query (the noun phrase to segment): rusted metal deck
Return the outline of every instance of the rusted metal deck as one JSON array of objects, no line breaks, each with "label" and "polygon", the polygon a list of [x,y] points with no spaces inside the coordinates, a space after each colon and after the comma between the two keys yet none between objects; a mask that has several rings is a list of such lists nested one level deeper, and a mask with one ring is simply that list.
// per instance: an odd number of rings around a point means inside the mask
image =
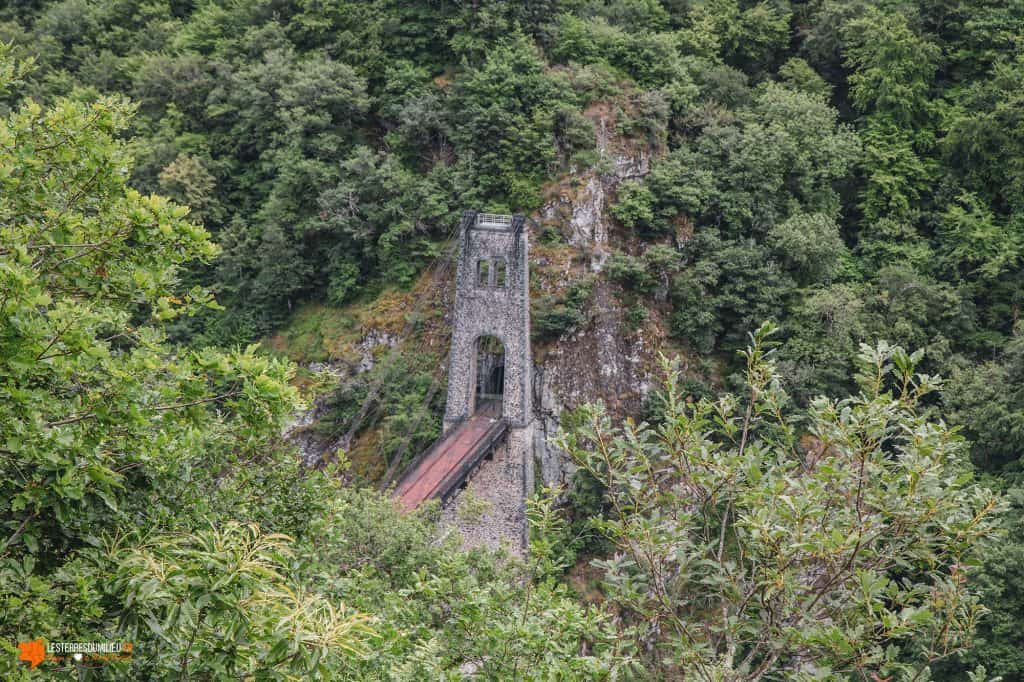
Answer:
[{"label": "rusted metal deck", "polygon": [[394,495],[400,506],[406,510],[412,510],[428,499],[437,498],[445,500],[461,486],[482,458],[498,444],[508,429],[506,420],[483,414],[476,414],[452,429],[411,463],[397,485]]}]

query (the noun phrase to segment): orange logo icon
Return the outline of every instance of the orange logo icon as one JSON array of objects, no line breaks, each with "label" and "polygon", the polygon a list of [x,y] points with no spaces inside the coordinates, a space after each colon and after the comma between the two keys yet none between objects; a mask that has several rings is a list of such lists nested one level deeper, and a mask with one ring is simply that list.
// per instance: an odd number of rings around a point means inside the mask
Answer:
[{"label": "orange logo icon", "polygon": [[28,661],[33,669],[37,667],[45,658],[45,645],[43,639],[38,639],[31,641],[18,643],[20,661]]}]

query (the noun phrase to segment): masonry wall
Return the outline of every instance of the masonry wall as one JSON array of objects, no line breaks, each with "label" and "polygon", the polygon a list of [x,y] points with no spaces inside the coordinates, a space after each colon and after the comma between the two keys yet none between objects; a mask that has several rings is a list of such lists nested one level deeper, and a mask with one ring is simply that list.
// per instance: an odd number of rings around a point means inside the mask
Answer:
[{"label": "masonry wall", "polygon": [[466,487],[448,501],[441,513],[441,524],[443,528],[460,534],[463,547],[468,549],[477,547],[504,548],[512,555],[521,555],[526,548],[528,527],[526,515],[526,500],[533,490],[533,457],[534,425],[530,424],[510,431],[505,440],[468,480]]}]

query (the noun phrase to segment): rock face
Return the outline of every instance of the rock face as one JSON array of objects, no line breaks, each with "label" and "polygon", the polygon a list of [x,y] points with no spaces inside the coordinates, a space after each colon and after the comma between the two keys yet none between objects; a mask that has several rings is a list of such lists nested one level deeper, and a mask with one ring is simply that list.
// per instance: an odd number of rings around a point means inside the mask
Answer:
[{"label": "rock face", "polygon": [[[318,420],[323,416],[325,406],[323,399],[317,399],[310,408],[296,415],[294,419],[285,430],[284,437],[297,446],[301,460],[306,467],[313,467],[320,463],[324,457],[331,449],[331,443],[326,442],[313,428]],[[346,369],[338,364],[327,362],[315,362],[309,364],[307,368],[310,372],[320,376],[326,375],[337,381],[342,380],[347,374]]]},{"label": "rock face", "polygon": [[608,246],[608,231],[604,216],[605,198],[605,187],[597,173],[592,171],[587,173],[585,185],[572,196],[566,192],[559,193],[558,197],[548,202],[542,210],[541,217],[546,222],[562,221],[567,224],[568,244],[578,247],[591,247],[598,251]]},{"label": "rock face", "polygon": [[[537,483],[549,486],[568,483],[575,469],[567,455],[550,445],[558,431],[561,412],[601,400],[614,418],[638,415],[648,396],[658,368],[658,353],[665,335],[656,310],[643,328],[633,329],[625,321],[623,308],[608,280],[597,276],[588,306],[589,322],[574,332],[557,340],[545,350],[534,371],[534,401],[536,422],[534,454]],[[631,146],[612,134],[615,126],[606,113],[596,109],[592,113],[597,133],[597,144],[606,173],[592,167],[581,177],[569,179],[572,187],[566,186],[544,205],[540,214],[543,222],[558,229],[567,242],[587,256],[589,273],[600,273],[612,249],[613,221],[607,210],[621,181],[641,178],[649,174],[651,154],[647,148]]]},{"label": "rock face", "polygon": [[558,433],[561,412],[592,402],[602,401],[612,416],[620,418],[639,414],[653,384],[657,363],[657,347],[648,337],[652,335],[644,330],[626,334],[619,304],[613,297],[607,282],[599,280],[596,284],[590,302],[592,318],[587,326],[556,342],[535,369],[534,384],[537,426],[534,453],[538,482],[547,486],[569,483],[575,469],[566,454],[553,447],[550,440]]},{"label": "rock face", "polygon": [[[304,465],[311,467],[317,466],[340,448],[347,449],[351,445],[345,436],[338,438],[326,438],[314,428],[317,422],[325,415],[325,400],[322,396],[315,400],[310,408],[298,414],[285,430],[284,437],[296,445]],[[306,365],[307,370],[318,377],[339,383],[344,380],[370,371],[375,367],[374,350],[381,346],[394,349],[399,340],[396,335],[383,331],[371,330],[357,345],[359,360],[353,364],[334,362],[313,362]]]},{"label": "rock face", "polygon": [[359,343],[358,348],[361,354],[360,360],[356,369],[356,373],[361,373],[370,371],[375,367],[374,350],[378,347],[383,345],[392,348],[396,346],[399,341],[397,337],[385,331],[370,330],[364,339]]}]

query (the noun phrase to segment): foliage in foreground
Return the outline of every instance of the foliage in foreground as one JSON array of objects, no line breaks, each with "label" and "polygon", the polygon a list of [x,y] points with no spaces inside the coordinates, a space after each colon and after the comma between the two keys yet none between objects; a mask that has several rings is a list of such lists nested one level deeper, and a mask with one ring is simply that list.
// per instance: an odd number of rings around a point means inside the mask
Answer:
[{"label": "foliage in foreground", "polygon": [[[164,334],[167,322],[211,301],[203,291],[180,292],[180,267],[217,250],[204,229],[188,221],[187,210],[157,196],[143,197],[126,185],[132,158],[117,136],[131,112],[126,103],[108,98],[88,105],[64,100],[47,110],[30,100],[0,122],[0,488],[0,678],[14,680],[38,677],[18,662],[16,641],[132,641],[132,660],[101,664],[44,661],[42,673],[54,679],[218,680],[223,679],[455,679],[472,669],[489,678],[602,679],[625,665],[606,614],[580,604],[532,563],[503,562],[490,553],[463,554],[452,540],[438,541],[433,518],[401,515],[386,497],[342,488],[333,472],[304,472],[295,453],[278,441],[284,421],[297,405],[290,367],[249,350],[192,352],[169,344]],[[15,71],[0,55],[0,75],[13,78]]]},{"label": "foliage in foreground", "polygon": [[608,599],[623,611],[626,634],[648,655],[655,675],[697,680],[752,680],[785,676],[805,678],[839,677],[917,679],[929,665],[969,646],[971,634],[984,611],[975,581],[980,544],[995,533],[999,499],[972,481],[964,441],[954,431],[922,414],[921,400],[939,385],[935,378],[914,372],[921,355],[883,344],[863,348],[858,358],[860,393],[844,400],[817,399],[806,412],[795,411],[788,403],[768,340],[772,327],[764,325],[746,353],[748,395],[686,402],[675,370],[668,372],[660,421],[614,428],[599,406],[585,408],[584,419],[561,438],[561,444],[583,468],[604,484],[611,511],[601,527],[618,548],[611,558],[599,562]]}]

